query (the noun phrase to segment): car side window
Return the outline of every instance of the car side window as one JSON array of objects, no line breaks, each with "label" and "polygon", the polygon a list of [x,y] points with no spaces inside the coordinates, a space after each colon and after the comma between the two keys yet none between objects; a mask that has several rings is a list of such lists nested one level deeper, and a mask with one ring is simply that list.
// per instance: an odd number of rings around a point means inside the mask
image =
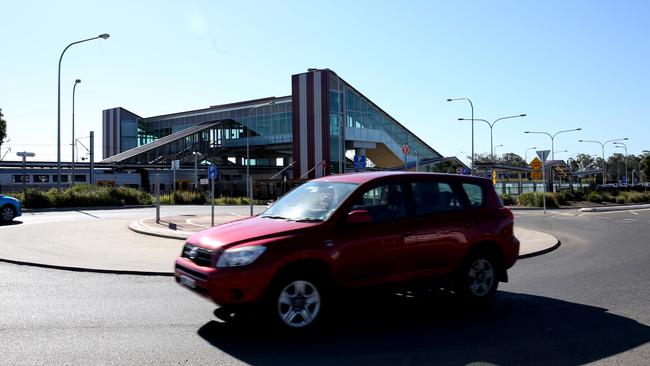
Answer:
[{"label": "car side window", "polygon": [[483,187],[480,185],[472,183],[462,183],[462,187],[465,192],[470,203],[471,207],[479,207],[483,206],[484,202],[484,196]]},{"label": "car side window", "polygon": [[417,216],[438,212],[447,212],[462,209],[462,204],[457,195],[449,184],[442,182],[421,181],[411,183],[411,187],[415,203],[415,212]]},{"label": "car side window", "polygon": [[372,218],[374,222],[383,222],[403,218],[406,216],[405,197],[402,187],[398,184],[387,184],[372,188],[363,193],[351,207],[350,211],[357,210],[367,210]]}]

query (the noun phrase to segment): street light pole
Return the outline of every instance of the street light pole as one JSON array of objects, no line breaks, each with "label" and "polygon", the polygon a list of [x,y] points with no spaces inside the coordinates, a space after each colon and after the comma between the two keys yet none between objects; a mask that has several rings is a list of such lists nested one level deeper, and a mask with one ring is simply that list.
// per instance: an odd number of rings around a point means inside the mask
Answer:
[{"label": "street light pole", "polygon": [[[491,123],[488,121],[484,119],[479,119],[475,118],[474,121],[482,121],[486,123],[487,123],[490,128],[490,143],[491,147],[490,152],[491,157],[494,158],[493,137],[493,128],[496,123],[497,122],[501,120],[515,118],[525,117],[528,115],[526,114],[522,114],[518,115],[515,115],[499,118],[495,120]],[[460,121],[468,120],[466,118],[458,118],[459,122]]]},{"label": "street light pole", "polygon": [[502,147],[505,145],[501,144],[496,146],[493,148],[493,152],[492,156],[494,160],[495,158],[494,150],[495,152],[497,148]]},{"label": "street light pole", "polygon": [[474,145],[474,111],[473,104],[469,98],[450,98],[446,100],[448,102],[461,100],[465,100],[468,101],[471,107],[471,119],[472,123],[471,130],[471,175],[475,174],[474,168],[475,170],[475,165],[474,160],[475,162]]},{"label": "street light pole", "polygon": [[[553,162],[555,160],[554,155],[554,138],[559,134],[568,132],[579,131],[583,129],[581,128],[574,128],[576,129],[563,130],[555,132],[557,133],[551,134],[547,132],[539,131],[526,131],[523,133],[530,134],[544,134],[550,137],[551,138],[552,148],[551,150],[552,154],[552,158]],[[556,188],[554,182],[554,175],[555,174],[551,173],[552,177],[553,192],[556,192]]]},{"label": "street light pole", "polygon": [[[246,146],[246,180],[247,192],[249,197],[250,211],[250,216],[253,216],[253,202],[252,181],[250,175],[250,145],[249,141],[250,135],[250,127],[247,127]],[[258,108],[264,106],[268,105],[272,105],[276,102],[276,97],[272,97],[268,102],[256,105],[250,108],[248,112],[247,120],[250,126],[250,118],[253,111]]]},{"label": "street light pole", "polygon": [[81,81],[80,79],[76,79],[73,87],[72,104],[72,145],[71,143],[72,149],[72,164],[71,185],[75,184],[74,183],[74,179],[75,159],[75,104],[75,95],[76,87]]},{"label": "street light pole", "polygon": [[198,157],[199,153],[195,151],[193,152],[194,158],[194,189],[197,193],[199,191],[198,178]]},{"label": "street light pole", "polygon": [[527,159],[527,152],[530,150],[535,150],[538,148],[536,147],[531,147],[527,149],[526,148],[525,155],[525,163],[527,164],[529,163]]},{"label": "street light pole", "polygon": [[107,39],[110,37],[109,34],[102,34],[98,36],[70,43],[69,45],[65,47],[60,56],[58,67],[58,81],[57,104],[57,190],[60,190],[61,176],[61,109],[60,102],[61,98],[60,96],[61,92],[61,65],[62,59],[64,55],[68,48],[76,44],[77,44],[97,39]]},{"label": "street light pole", "polygon": [[601,145],[602,151],[603,167],[602,180],[602,184],[605,185],[606,183],[606,162],[604,158],[604,152],[606,144],[613,142],[629,140],[629,138],[625,138],[609,140],[602,142],[594,140],[580,140],[577,142],[586,142],[597,143]]},{"label": "street light pole", "polygon": [[614,142],[615,147],[624,148],[625,152],[625,170],[626,174],[625,181],[626,187],[629,181],[628,178],[628,156],[627,145],[623,143],[619,142]]}]

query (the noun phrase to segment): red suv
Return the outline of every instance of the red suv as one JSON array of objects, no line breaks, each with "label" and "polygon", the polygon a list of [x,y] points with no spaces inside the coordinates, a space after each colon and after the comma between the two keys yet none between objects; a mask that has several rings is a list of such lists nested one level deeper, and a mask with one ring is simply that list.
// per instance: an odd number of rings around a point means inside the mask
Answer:
[{"label": "red suv", "polygon": [[443,174],[396,172],[373,172],[330,176],[310,181],[289,192],[260,215],[213,227],[189,237],[175,266],[175,278],[180,284],[226,308],[255,304],[261,305],[275,322],[289,328],[307,328],[322,318],[334,296],[342,289],[407,283],[416,280],[434,281],[447,284],[450,289],[471,303],[485,303],[495,295],[499,281],[507,281],[507,270],[516,262],[520,243],[513,235],[513,215],[500,201],[489,180],[476,177]]}]

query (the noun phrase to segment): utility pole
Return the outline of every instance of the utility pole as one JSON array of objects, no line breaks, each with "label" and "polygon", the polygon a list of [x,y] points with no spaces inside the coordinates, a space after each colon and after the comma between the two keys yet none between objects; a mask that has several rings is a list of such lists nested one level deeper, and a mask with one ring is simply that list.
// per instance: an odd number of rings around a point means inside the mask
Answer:
[{"label": "utility pole", "polygon": [[89,182],[92,185],[94,185],[94,131],[90,131],[90,147],[89,151],[90,157]]},{"label": "utility pole", "polygon": [[17,152],[16,155],[23,158],[22,159],[23,174],[22,177],[23,191],[27,190],[26,189],[26,184],[28,177],[26,173],[26,158],[29,157],[33,157],[36,155],[32,152],[22,151],[24,152]]}]

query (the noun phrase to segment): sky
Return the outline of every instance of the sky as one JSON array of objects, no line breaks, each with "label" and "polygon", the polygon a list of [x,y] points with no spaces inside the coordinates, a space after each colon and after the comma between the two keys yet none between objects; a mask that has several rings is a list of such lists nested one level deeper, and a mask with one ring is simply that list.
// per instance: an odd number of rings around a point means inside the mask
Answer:
[{"label": "sky", "polygon": [[[493,130],[496,154],[512,152],[531,160],[535,150],[551,149],[550,137],[523,133],[527,130],[550,132],[578,128],[583,131],[558,134],[555,138],[556,159],[567,159],[581,152],[601,156],[601,146],[595,143],[578,143],[578,139],[604,141],[627,137],[628,154],[650,150],[650,114],[645,109],[650,99],[650,21],[650,1],[394,1],[374,0],[282,1],[146,1],[16,1],[0,0],[0,107],[8,124],[8,142],[2,145],[0,157],[17,161],[16,151],[35,151],[37,161],[56,161],[57,107],[57,64],[62,51],[71,42],[109,32],[111,38],[74,45],[63,56],[61,75],[61,151],[63,161],[71,160],[72,91],[75,79],[81,79],[75,98],[75,136],[87,147],[89,131],[95,131],[96,161],[101,160],[102,110],[121,106],[143,117],[148,117],[256,98],[291,95],[290,76],[314,68],[330,68],[444,156],[457,156],[466,162],[472,146],[471,122],[457,120],[471,117],[468,102],[446,102],[446,98],[471,98],[476,117],[492,121],[505,116],[527,113],[527,117],[498,121]],[[486,123],[475,121],[474,153],[490,152],[490,129]],[[625,152],[609,143],[604,155]]]}]

